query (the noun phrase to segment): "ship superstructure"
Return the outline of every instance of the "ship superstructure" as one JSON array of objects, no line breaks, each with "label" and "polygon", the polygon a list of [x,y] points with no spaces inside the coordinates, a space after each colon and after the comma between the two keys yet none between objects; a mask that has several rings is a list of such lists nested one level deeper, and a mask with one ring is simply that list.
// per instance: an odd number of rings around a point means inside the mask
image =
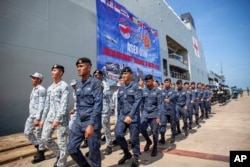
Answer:
[{"label": "ship superstructure", "polygon": [[[0,119],[1,130],[0,135],[4,135],[23,131],[25,120],[28,114],[29,95],[32,88],[30,81],[29,75],[35,72],[41,72],[44,76],[43,84],[46,88],[51,84],[52,80],[50,74],[51,66],[56,63],[64,65],[65,69],[63,80],[69,83],[72,78],[78,79],[76,72],[75,61],[80,57],[89,57],[93,63],[92,71],[98,68],[98,45],[97,26],[98,22],[96,0],[17,0],[4,0],[0,2],[0,44],[1,96],[0,102],[2,115]],[[159,42],[158,53],[159,58],[158,66],[154,66],[161,74],[158,79],[162,81],[167,77],[171,77],[173,82],[180,78],[186,81],[191,81],[208,83],[208,77],[203,49],[201,44],[196,34],[196,29],[193,18],[190,13],[185,13],[179,17],[169,5],[163,0],[119,0],[115,1],[109,0],[100,0],[101,3],[109,3],[113,2],[118,4],[136,17],[157,33],[157,39]],[[118,43],[120,38],[114,39],[109,35],[104,35],[104,38],[114,44]],[[125,24],[120,26],[126,38],[128,30]],[[152,67],[151,60],[144,60],[141,64],[147,62],[148,67]],[[109,67],[116,68],[113,65]]]}]

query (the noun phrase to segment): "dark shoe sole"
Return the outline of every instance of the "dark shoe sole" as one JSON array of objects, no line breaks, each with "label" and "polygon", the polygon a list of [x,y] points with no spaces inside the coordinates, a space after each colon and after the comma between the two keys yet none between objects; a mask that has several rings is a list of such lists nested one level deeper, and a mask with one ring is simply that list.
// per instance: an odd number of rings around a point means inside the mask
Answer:
[{"label": "dark shoe sole", "polygon": [[157,152],[155,153],[151,153],[151,157],[153,157],[157,156]]},{"label": "dark shoe sole", "polygon": [[152,146],[152,141],[148,142],[147,142],[144,148],[144,152],[147,152],[149,150],[150,146],[151,144]]},{"label": "dark shoe sole", "polygon": [[[118,165],[124,164],[126,161],[127,160],[132,158],[132,154],[130,153],[125,157],[124,157],[120,160],[118,161]],[[124,154],[124,156],[125,156],[125,155]]]},{"label": "dark shoe sole", "polygon": [[43,159],[34,159],[30,162],[33,164],[35,164],[41,162],[45,160],[45,158],[41,158]]}]

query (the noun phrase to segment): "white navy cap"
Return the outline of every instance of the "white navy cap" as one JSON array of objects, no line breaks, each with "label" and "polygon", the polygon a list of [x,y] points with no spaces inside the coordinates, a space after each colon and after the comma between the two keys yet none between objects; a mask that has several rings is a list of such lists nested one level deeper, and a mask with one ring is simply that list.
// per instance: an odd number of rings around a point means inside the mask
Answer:
[{"label": "white navy cap", "polygon": [[70,84],[71,86],[76,85],[77,81],[76,79],[72,79]]},{"label": "white navy cap", "polygon": [[36,72],[32,75],[29,76],[32,77],[38,78],[42,80],[43,80],[43,75],[37,72]]}]

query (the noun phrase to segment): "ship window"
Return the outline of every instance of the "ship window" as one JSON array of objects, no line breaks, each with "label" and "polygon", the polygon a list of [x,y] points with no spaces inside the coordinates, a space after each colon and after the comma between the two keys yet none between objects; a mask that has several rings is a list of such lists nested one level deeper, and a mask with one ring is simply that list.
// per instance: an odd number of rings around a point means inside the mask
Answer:
[{"label": "ship window", "polygon": [[188,66],[188,52],[186,48],[185,48],[180,44],[169,36],[166,36],[167,45],[168,49],[169,58],[173,59],[179,62],[180,62],[185,65]]},{"label": "ship window", "polygon": [[164,76],[168,76],[168,69],[167,66],[168,68],[167,64],[167,60],[165,59],[163,59],[163,72]]}]

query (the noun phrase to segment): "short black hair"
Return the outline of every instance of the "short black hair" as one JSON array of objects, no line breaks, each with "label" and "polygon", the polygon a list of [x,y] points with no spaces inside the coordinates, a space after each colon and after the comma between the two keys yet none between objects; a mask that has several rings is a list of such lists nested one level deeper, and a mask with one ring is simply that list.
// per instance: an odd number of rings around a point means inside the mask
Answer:
[{"label": "short black hair", "polygon": [[170,82],[171,84],[171,79],[169,78],[167,78],[163,81],[166,82]]},{"label": "short black hair", "polygon": [[182,80],[177,80],[176,84],[179,85],[177,84],[182,84]]},{"label": "short black hair", "polygon": [[150,74],[149,74],[145,76],[145,81],[149,80],[153,80],[153,76]]},{"label": "short black hair", "polygon": [[128,72],[133,73],[130,67],[124,67],[121,72],[122,75],[124,72]]}]

